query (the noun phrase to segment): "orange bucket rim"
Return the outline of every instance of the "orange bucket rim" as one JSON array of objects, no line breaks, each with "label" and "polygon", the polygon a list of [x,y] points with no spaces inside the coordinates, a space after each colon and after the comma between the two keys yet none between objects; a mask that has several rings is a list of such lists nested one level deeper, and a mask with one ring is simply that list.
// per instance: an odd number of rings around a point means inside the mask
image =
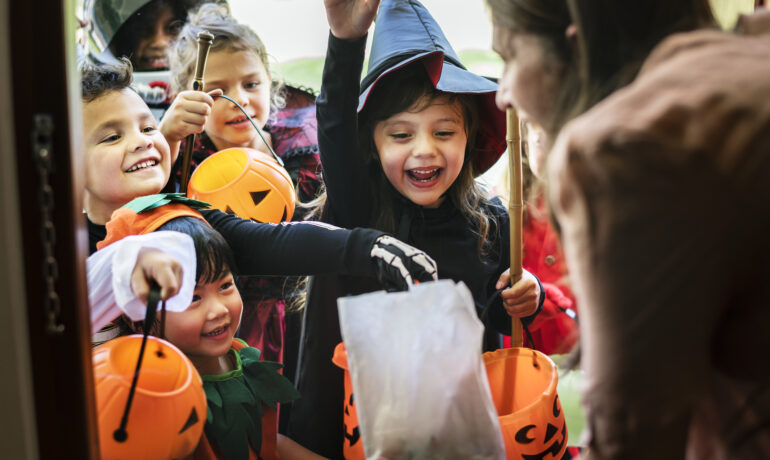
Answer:
[{"label": "orange bucket rim", "polygon": [[[156,391],[143,388],[137,385],[134,393],[153,398],[167,398],[183,392],[193,383],[197,371],[187,357],[175,346],[169,342],[154,336],[150,336],[150,338],[158,341],[164,346],[170,348],[181,355],[181,360],[186,371],[185,378],[176,389],[168,391]],[[108,373],[94,369],[94,377],[97,378],[103,375],[105,379],[113,380],[119,386],[129,389],[132,382],[125,378],[120,374],[113,372]],[[119,337],[111,340],[110,342],[122,342],[113,344],[113,346],[123,345],[124,342],[132,344],[137,341],[141,342],[143,337],[140,333],[127,336]],[[107,360],[110,362],[115,358],[109,350],[101,350],[102,353],[108,353]],[[146,347],[145,356],[150,351]],[[93,350],[98,350],[99,346]],[[134,375],[132,370],[131,375]]]},{"label": "orange bucket rim", "polygon": [[[190,191],[202,195],[208,195],[215,194],[231,187],[242,179],[249,170],[249,161],[256,155],[249,155],[248,151],[243,148],[228,148],[216,152],[203,160],[193,172],[189,182],[190,186]],[[209,167],[210,165],[224,156],[219,154],[230,154],[235,152],[239,152],[242,153],[246,160],[243,167],[238,175],[221,187],[207,190],[201,190],[195,186],[194,180],[199,171],[202,171]]]},{"label": "orange bucket rim", "polygon": [[512,348],[499,349],[491,352],[487,352],[482,355],[485,365],[490,362],[506,359],[513,356],[519,357],[520,356],[525,359],[531,359],[531,357],[525,357],[521,354],[525,351],[530,352],[535,355],[538,359],[545,359],[549,364],[552,370],[552,375],[545,390],[538,394],[536,398],[527,405],[519,409],[516,412],[497,416],[501,419],[511,418],[518,413],[525,412],[543,404],[545,399],[553,395],[558,395],[557,389],[558,381],[558,369],[554,362],[546,355],[534,349],[523,347],[510,347]]}]

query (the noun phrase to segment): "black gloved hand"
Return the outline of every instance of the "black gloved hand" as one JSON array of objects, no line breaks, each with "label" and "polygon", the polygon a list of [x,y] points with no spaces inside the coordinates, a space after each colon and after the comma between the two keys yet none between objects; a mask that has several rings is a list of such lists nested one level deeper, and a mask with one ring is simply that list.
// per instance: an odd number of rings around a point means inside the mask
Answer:
[{"label": "black gloved hand", "polygon": [[388,235],[383,235],[376,239],[370,254],[377,265],[378,280],[389,289],[402,290],[407,290],[410,283],[437,280],[437,270],[435,261],[424,252]]}]

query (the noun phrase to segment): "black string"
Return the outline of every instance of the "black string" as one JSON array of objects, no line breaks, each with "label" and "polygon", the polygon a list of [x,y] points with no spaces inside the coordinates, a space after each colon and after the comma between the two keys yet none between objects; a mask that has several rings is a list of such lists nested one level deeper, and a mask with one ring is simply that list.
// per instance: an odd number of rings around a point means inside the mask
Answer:
[{"label": "black string", "polygon": [[160,300],[160,288],[157,284],[153,282],[150,288],[145,318],[143,326],[143,337],[135,370],[126,405],[119,428],[113,432],[113,438],[118,442],[123,442],[127,440],[128,436],[126,429],[129,414],[135,392],[144,353],[150,329],[155,320],[157,304]]},{"label": "black string", "polygon": [[277,155],[271,146],[266,140],[262,133],[262,131],[256,124],[249,114],[245,110],[243,107],[231,98],[227,96],[218,94],[210,96],[213,98],[221,97],[231,102],[240,109],[250,122],[256,130],[263,142],[267,147],[272,155],[281,166],[284,167],[284,163],[282,159]]},{"label": "black string", "polygon": [[[507,286],[497,290],[490,296],[480,314],[480,318],[485,327],[486,327],[488,315],[490,310],[493,303],[496,299],[504,290],[509,288],[511,286]],[[526,324],[522,320],[522,327],[525,334],[525,341],[524,345],[530,348],[534,348],[534,341],[528,328]]]}]

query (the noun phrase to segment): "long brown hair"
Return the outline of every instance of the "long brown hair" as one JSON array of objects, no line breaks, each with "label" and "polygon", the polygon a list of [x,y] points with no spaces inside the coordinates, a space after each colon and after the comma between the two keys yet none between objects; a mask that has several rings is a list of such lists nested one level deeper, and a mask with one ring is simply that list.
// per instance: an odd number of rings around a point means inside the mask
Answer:
[{"label": "long brown hair", "polygon": [[581,86],[575,115],[584,112],[613,92],[631,82],[636,76],[644,61],[655,46],[669,35],[717,25],[708,0],[649,0],[642,2],[619,2],[612,0],[567,0],[571,16],[579,31],[578,40],[579,67]]},{"label": "long brown hair", "polygon": [[[611,93],[631,82],[638,72],[645,58],[658,43],[670,34],[717,25],[707,0],[649,0],[641,2],[626,2],[614,0],[487,0],[491,9],[493,22],[512,31],[532,34],[540,39],[551,58],[561,62],[565,69],[555,112],[549,124],[544,127],[552,140],[566,122],[590,108]],[[565,33],[571,23],[577,27],[577,44],[571,45]]]}]

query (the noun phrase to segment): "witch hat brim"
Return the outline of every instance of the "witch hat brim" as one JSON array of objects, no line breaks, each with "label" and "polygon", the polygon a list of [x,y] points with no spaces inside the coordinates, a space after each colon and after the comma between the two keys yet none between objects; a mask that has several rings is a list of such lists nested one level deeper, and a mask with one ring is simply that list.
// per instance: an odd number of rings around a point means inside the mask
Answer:
[{"label": "witch hat brim", "polygon": [[495,103],[497,83],[468,71],[462,64],[438,25],[424,6],[416,0],[384,0],[378,10],[367,74],[362,81],[358,107],[359,114],[364,109],[369,97],[382,79],[414,62],[421,62],[425,67],[428,76],[436,89],[450,93],[472,94],[477,96],[479,113],[479,129],[472,151],[475,175],[480,175],[492,166],[506,149],[505,132],[506,126],[504,113],[498,109]]}]

